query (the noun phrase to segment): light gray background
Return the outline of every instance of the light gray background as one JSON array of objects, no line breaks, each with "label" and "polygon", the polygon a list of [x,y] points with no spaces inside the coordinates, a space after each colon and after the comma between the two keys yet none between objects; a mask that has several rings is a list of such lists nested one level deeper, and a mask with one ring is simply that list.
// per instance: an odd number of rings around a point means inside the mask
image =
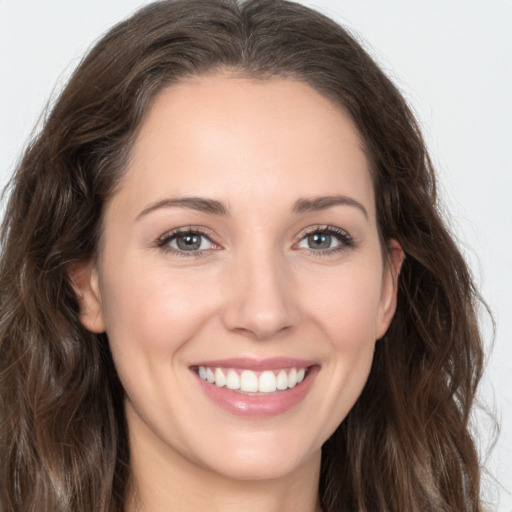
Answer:
[{"label": "light gray background", "polygon": [[[497,333],[480,399],[494,410],[501,424],[501,435],[486,464],[490,474],[485,480],[485,495],[494,511],[512,512],[512,234],[512,168],[510,151],[512,140],[512,0],[434,0],[422,3],[403,0],[313,0],[302,3],[315,7],[344,24],[358,36],[398,85],[418,115],[439,173],[441,194],[450,214],[450,221],[471,264],[478,283],[496,318]],[[0,187],[5,184],[48,99],[58,91],[91,43],[113,24],[148,2],[143,0],[46,0],[0,0]],[[477,422],[482,453],[488,448],[491,423],[480,413]],[[485,330],[490,345],[490,323],[484,322]]]}]

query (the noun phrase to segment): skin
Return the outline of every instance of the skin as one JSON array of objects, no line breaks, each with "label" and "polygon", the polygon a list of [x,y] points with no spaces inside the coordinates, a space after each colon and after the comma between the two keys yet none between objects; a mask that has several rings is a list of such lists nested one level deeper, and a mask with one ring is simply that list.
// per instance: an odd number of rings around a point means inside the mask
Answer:
[{"label": "skin", "polygon": [[[392,241],[390,254],[383,258],[376,222],[375,201],[369,166],[355,127],[347,115],[309,86],[286,78],[258,81],[217,73],[173,85],[158,96],[143,123],[119,189],[105,207],[101,248],[97,258],[76,270],[75,280],[82,307],[82,322],[91,332],[107,331],[114,360],[125,391],[134,487],[129,510],[178,511],[207,507],[211,511],[314,511],[320,509],[317,495],[321,447],[351,409],[364,387],[371,365],[375,343],[387,330],[396,306],[395,283],[403,256],[400,246]],[[267,358],[281,356],[313,360],[321,368],[304,400],[285,413],[268,418],[241,418],[222,410],[203,393],[189,367],[197,361],[238,357]],[[207,232],[201,251],[184,255],[158,243],[169,231],[190,225]],[[229,210],[227,214],[208,213],[184,206],[154,205],[167,198],[198,197],[219,200]],[[329,225],[344,231],[352,242],[332,236],[328,251],[310,247],[306,233]],[[335,195],[347,197],[355,203],[298,212],[292,210],[298,200]]]}]

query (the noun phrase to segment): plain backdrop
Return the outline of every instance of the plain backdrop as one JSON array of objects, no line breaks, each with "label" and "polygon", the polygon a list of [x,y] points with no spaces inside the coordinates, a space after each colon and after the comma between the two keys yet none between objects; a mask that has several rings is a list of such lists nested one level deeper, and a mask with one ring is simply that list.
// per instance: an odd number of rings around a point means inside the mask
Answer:
[{"label": "plain backdrop", "polygon": [[[313,0],[301,2],[316,8],[339,21],[360,39],[405,95],[419,119],[439,174],[440,190],[450,223],[471,265],[477,281],[496,318],[497,330],[479,400],[494,411],[501,424],[501,434],[493,451],[486,457],[492,436],[492,424],[484,414],[477,414],[476,424],[481,452],[489,474],[484,481],[485,495],[493,511],[512,512],[512,212],[512,0],[433,0],[426,2],[399,0]],[[113,24],[148,2],[143,0],[0,0],[0,188],[6,183],[29,136],[34,129],[49,98],[55,96],[90,45]],[[492,342],[491,323],[484,319],[484,328],[489,350]]]}]

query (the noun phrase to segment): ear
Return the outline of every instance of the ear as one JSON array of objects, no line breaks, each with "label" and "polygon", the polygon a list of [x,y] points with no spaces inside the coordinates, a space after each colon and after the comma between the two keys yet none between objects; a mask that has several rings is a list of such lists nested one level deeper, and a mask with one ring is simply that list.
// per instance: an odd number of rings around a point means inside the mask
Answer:
[{"label": "ear", "polygon": [[71,270],[71,279],[80,307],[80,321],[88,330],[94,333],[101,333],[105,331],[105,327],[99,283],[98,272],[95,264],[91,261],[87,262],[81,262],[74,265]]},{"label": "ear", "polygon": [[377,322],[376,339],[381,338],[386,332],[391,322],[395,312],[397,303],[398,281],[400,272],[405,255],[401,246],[396,240],[391,240],[384,270],[381,297]]}]

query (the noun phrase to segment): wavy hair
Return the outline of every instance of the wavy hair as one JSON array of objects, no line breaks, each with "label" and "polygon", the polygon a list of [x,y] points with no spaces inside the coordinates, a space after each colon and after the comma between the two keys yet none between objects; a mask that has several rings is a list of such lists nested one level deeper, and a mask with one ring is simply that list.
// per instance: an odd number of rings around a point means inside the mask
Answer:
[{"label": "wavy hair", "polygon": [[349,114],[359,131],[371,164],[382,247],[395,238],[407,254],[399,280],[397,312],[386,335],[378,342],[368,382],[352,411],[322,448],[320,495],[324,511],[393,512],[481,512],[478,458],[469,427],[469,417],[482,368],[482,345],[476,317],[481,302],[466,264],[438,211],[434,172],[416,120],[397,89],[350,34],[324,15],[292,2],[276,0],[166,0],[149,5],[109,31],[84,58],[48,114],[42,128],[29,145],[13,177],[1,231],[0,288],[0,507],[3,512],[122,512],[128,491],[130,459],[123,405],[123,391],[115,371],[105,334],[90,334],[79,321],[79,306],[70,277],[72,266],[95,256],[104,205],[121,179],[138,127],[153,98],[164,88],[185,78],[227,69],[249,78],[289,77],[307,83]]}]

